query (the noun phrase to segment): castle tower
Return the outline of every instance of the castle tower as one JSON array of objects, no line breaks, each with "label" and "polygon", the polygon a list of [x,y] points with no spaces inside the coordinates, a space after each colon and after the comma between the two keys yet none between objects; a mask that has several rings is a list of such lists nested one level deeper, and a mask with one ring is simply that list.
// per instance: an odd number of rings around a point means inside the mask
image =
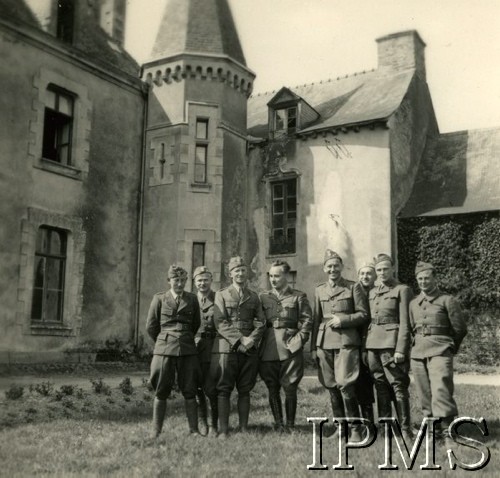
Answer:
[{"label": "castle tower", "polygon": [[150,61],[143,66],[143,79],[150,85],[146,131],[146,171],[145,175],[141,280],[141,317],[145,314],[152,294],[164,287],[168,264],[176,263],[184,267],[190,275],[196,266],[206,264],[214,272],[214,287],[219,287],[223,271],[222,263],[233,254],[245,253],[246,221],[246,134],[247,100],[251,92],[255,76],[247,67],[227,0],[169,0],[159,30]]}]

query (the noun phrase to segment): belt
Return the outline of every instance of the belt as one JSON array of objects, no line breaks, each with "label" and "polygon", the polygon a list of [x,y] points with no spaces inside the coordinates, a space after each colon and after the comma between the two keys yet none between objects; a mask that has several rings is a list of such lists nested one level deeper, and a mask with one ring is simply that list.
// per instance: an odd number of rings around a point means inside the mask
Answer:
[{"label": "belt", "polygon": [[172,331],[191,331],[192,329],[190,324],[180,323],[179,322],[174,325],[169,325],[164,327],[163,330]]},{"label": "belt", "polygon": [[289,320],[276,318],[271,320],[266,323],[266,324],[268,328],[275,328],[277,329],[282,328],[286,328],[297,329],[297,323],[298,322]]},{"label": "belt", "polygon": [[200,333],[201,338],[215,338],[217,334],[217,332],[215,331],[205,331]]},{"label": "belt", "polygon": [[250,322],[238,320],[234,320],[232,323],[234,327],[235,327],[239,330],[252,330],[254,329],[253,322]]},{"label": "belt", "polygon": [[371,323],[378,325],[389,324],[399,324],[399,320],[395,318],[391,317],[376,317],[371,319]]},{"label": "belt", "polygon": [[415,330],[416,330],[416,333],[426,336],[427,335],[451,335],[451,330],[448,326],[432,325],[425,325],[423,326],[417,326]]}]

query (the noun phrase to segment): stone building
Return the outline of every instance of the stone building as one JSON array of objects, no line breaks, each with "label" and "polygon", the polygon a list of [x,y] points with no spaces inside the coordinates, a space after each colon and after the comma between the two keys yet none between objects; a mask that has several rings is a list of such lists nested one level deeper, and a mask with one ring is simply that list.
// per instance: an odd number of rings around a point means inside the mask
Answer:
[{"label": "stone building", "polygon": [[[378,252],[398,253],[396,218],[429,213],[452,207],[473,212],[500,209],[499,189],[489,175],[500,146],[500,129],[440,135],[426,81],[424,43],[416,31],[401,32],[378,38],[378,66],[375,70],[339,77],[295,87],[285,86],[276,92],[252,95],[255,74],[247,66],[227,0],[169,0],[151,56],[141,69],[123,49],[125,0],[0,0],[0,49],[2,56],[0,114],[4,128],[0,129],[1,192],[1,324],[5,332],[0,340],[0,362],[69,360],[64,351],[84,343],[117,339],[140,346],[145,317],[152,294],[164,288],[167,266],[175,261],[190,272],[203,263],[213,270],[216,288],[227,284],[225,265],[231,255],[243,254],[251,264],[254,287],[267,288],[267,269],[276,256],[290,261],[293,271],[289,281],[312,295],[315,284],[323,279],[322,264],[324,249],[330,246],[345,257],[346,276],[353,279],[358,263]],[[456,176],[443,187],[429,171],[428,163],[442,172],[451,167]]]}]

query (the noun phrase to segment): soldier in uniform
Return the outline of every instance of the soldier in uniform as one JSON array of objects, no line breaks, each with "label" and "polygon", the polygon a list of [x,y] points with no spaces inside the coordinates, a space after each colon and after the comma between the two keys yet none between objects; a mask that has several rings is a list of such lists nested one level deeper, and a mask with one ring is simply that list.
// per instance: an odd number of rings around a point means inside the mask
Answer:
[{"label": "soldier in uniform", "polygon": [[394,277],[394,268],[392,258],[386,254],[379,254],[375,259],[375,269],[379,285],[370,290],[369,297],[371,321],[369,326],[366,343],[366,348],[368,352],[368,363],[374,382],[377,395],[378,414],[379,418],[392,416],[391,399],[391,387],[395,398],[398,417],[404,436],[412,437],[408,388],[410,381],[408,373],[409,369],[410,330],[409,323],[409,304],[413,296],[411,289],[407,286],[398,282]]},{"label": "soldier in uniform", "polygon": [[217,396],[214,379],[210,372],[210,366],[213,344],[216,334],[213,318],[215,292],[211,289],[212,279],[212,274],[206,266],[200,266],[195,269],[193,275],[194,283],[197,290],[197,295],[200,308],[201,318],[201,324],[195,339],[200,358],[201,372],[201,382],[197,392],[200,430],[200,434],[216,435],[217,431],[218,412],[217,411]]},{"label": "soldier in uniform", "polygon": [[[359,406],[355,391],[355,385],[359,375],[361,337],[359,330],[368,320],[368,306],[366,298],[359,284],[347,280],[342,277],[343,263],[342,258],[336,253],[328,249],[325,253],[323,270],[328,277],[328,281],[316,287],[315,294],[313,330],[311,342],[312,359],[317,358],[319,379],[323,386],[328,389],[334,418],[341,417],[359,417]],[[351,431],[351,439],[355,441],[361,441],[360,424],[353,424]]]},{"label": "soldier in uniform", "polygon": [[215,378],[218,398],[219,426],[219,438],[226,438],[228,433],[230,405],[230,395],[236,384],[238,395],[238,411],[240,431],[247,431],[250,406],[250,392],[255,385],[258,372],[258,349],[265,327],[265,319],[258,295],[247,287],[248,269],[246,264],[241,257],[232,257],[229,262],[229,273],[233,284],[215,293],[214,322],[217,332],[212,352],[212,372]]},{"label": "soldier in uniform", "polygon": [[453,356],[457,353],[461,343],[467,332],[466,324],[458,301],[453,297],[439,290],[433,264],[418,261],[415,271],[421,293],[410,302],[410,321],[413,338],[413,346],[411,352],[411,365],[416,387],[420,400],[424,416],[441,418],[441,428],[443,433],[458,414],[456,402],[453,397],[454,386],[453,379]]},{"label": "soldier in uniform", "polygon": [[303,346],[308,340],[312,325],[312,312],[306,294],[300,291],[293,289],[288,285],[287,276],[290,271],[290,265],[284,261],[278,260],[273,262],[269,271],[269,278],[272,288],[271,290],[261,293],[260,297],[266,318],[267,329],[265,330],[260,350],[259,374],[269,390],[269,402],[276,427],[280,430],[284,428],[282,405],[280,394],[281,386],[285,393],[286,426],[292,429],[295,425],[295,420],[297,404],[297,389],[304,372]]},{"label": "soldier in uniform", "polygon": [[[373,389],[373,381],[368,367],[367,356],[365,346],[368,324],[366,324],[360,331],[362,338],[360,369],[359,377],[356,383],[356,393],[360,406],[361,416],[369,420],[373,423],[374,419],[373,404],[375,400]],[[374,286],[376,275],[374,262],[365,262],[358,268],[358,283],[368,302],[369,292]]]},{"label": "soldier in uniform", "polygon": [[185,400],[185,406],[190,433],[198,433],[198,419],[196,395],[200,372],[199,360],[194,337],[200,325],[200,311],[196,295],[184,291],[187,278],[187,272],[179,266],[173,265],[168,270],[169,291],[155,294],[151,303],[147,318],[147,333],[155,342],[151,365],[150,382],[155,393],[153,408],[153,430],[152,435],[155,439],[161,432],[166,412],[166,400],[169,396],[174,384],[176,373],[179,387]]}]

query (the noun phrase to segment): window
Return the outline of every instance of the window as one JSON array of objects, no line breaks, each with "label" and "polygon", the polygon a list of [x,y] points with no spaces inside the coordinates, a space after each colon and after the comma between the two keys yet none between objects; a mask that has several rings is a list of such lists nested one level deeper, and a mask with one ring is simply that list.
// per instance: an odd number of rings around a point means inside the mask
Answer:
[{"label": "window", "polygon": [[57,0],[57,16],[56,37],[66,42],[71,43],[73,39],[73,32],[74,10],[74,0]]},{"label": "window", "polygon": [[[205,243],[199,242],[193,242],[192,249],[192,274],[197,267],[205,265]],[[196,290],[194,286],[194,280],[193,278],[192,291]]]},{"label": "window", "polygon": [[277,133],[294,133],[297,128],[297,106],[287,108],[283,109],[278,109],[274,111],[274,131]]},{"label": "window", "polygon": [[296,178],[271,183],[271,198],[272,202],[271,207],[271,226],[270,249],[270,254],[284,254],[295,253],[296,247],[296,230],[297,208],[297,197]]},{"label": "window", "polygon": [[35,255],[35,260],[31,319],[34,321],[51,322],[62,322],[63,316],[63,301],[66,259],[67,237],[65,232],[61,230],[44,226],[40,226],[37,232]]},{"label": "window", "polygon": [[207,170],[208,148],[208,119],[202,118],[198,118],[196,121],[196,142],[194,168],[194,183],[207,183]]},{"label": "window", "polygon": [[74,104],[74,97],[67,92],[52,85],[48,85],[46,97],[44,119],[43,139],[42,154],[44,159],[48,159],[64,165],[71,165],[71,152]]}]

